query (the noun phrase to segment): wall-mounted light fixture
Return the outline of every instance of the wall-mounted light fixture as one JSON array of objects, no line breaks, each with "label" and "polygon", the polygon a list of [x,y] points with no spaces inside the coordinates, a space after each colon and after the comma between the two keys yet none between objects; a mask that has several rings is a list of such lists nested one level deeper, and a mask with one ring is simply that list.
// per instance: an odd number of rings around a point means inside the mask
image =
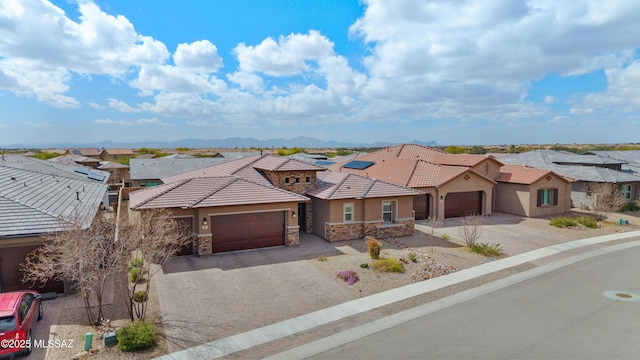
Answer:
[{"label": "wall-mounted light fixture", "polygon": [[202,219],[202,228],[204,229],[208,229],[208,222],[206,217]]},{"label": "wall-mounted light fixture", "polygon": [[292,211],[292,217],[295,218],[297,217],[297,215],[295,211]]}]

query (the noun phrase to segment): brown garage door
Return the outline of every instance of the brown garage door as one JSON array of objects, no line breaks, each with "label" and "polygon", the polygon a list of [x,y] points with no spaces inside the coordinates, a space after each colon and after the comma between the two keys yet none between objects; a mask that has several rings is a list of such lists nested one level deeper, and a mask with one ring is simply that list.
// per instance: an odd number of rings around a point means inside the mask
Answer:
[{"label": "brown garage door", "polygon": [[0,249],[0,288],[2,292],[27,289],[31,288],[42,293],[51,292],[64,293],[64,285],[62,281],[55,281],[51,280],[46,283],[44,287],[40,287],[41,284],[38,283],[33,286],[29,283],[25,284],[21,282],[22,276],[22,272],[19,271],[19,267],[29,253],[39,247],[38,245],[17,247],[4,248]]},{"label": "brown garage door", "polygon": [[[193,234],[192,218],[175,218],[175,220],[180,223],[184,230],[187,235]],[[193,255],[193,241],[190,242],[183,246],[180,250],[175,256],[184,256]]]},{"label": "brown garage door", "polygon": [[273,212],[255,213],[215,216],[212,217],[212,250],[214,253],[221,252],[280,246],[285,244],[285,217],[283,211]]},{"label": "brown garage door", "polygon": [[481,214],[482,196],[482,192],[478,191],[473,192],[468,192],[450,193],[446,195],[445,202],[445,218],[466,216],[468,215]]}]

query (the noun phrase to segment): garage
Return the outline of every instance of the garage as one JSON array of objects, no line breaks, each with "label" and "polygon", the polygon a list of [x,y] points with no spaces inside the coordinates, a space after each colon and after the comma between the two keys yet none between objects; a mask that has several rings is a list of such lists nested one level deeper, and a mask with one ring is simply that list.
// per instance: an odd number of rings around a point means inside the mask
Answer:
[{"label": "garage", "polygon": [[285,212],[281,211],[274,212],[263,212],[213,216],[211,219],[212,229],[212,252],[215,253],[242,250],[261,248],[285,245]]},{"label": "garage", "polygon": [[459,192],[447,194],[445,200],[445,218],[457,217],[461,217],[476,214],[482,214],[482,191],[473,191],[471,192]]},{"label": "garage", "polygon": [[[25,284],[21,282],[22,274],[19,270],[20,265],[29,253],[39,247],[39,245],[27,246],[3,248],[0,251],[0,288],[2,292],[18,290],[29,289],[31,285],[30,283]],[[32,288],[42,293],[51,292],[64,293],[64,285],[63,281],[48,281],[43,288],[39,286],[42,284],[35,284]]]}]

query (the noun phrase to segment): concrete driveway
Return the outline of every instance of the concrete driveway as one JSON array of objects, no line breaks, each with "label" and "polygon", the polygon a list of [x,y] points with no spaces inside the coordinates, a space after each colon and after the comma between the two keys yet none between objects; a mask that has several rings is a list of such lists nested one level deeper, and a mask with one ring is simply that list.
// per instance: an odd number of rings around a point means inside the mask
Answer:
[{"label": "concrete driveway", "polygon": [[331,278],[327,276],[305,259],[314,259],[321,255],[328,256],[343,254],[335,247],[349,245],[344,242],[337,245],[329,243],[317,236],[304,234],[301,238],[301,245],[294,248],[283,247],[219,254],[203,257],[184,257],[173,259],[155,278],[170,353],[175,351],[229,336],[331,306],[351,299],[348,293]]}]

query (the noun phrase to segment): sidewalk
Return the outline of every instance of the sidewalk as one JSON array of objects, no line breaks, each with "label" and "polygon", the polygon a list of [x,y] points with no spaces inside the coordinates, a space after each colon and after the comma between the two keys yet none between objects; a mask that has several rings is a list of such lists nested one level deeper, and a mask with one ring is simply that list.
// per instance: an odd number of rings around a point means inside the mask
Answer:
[{"label": "sidewalk", "polygon": [[[505,270],[527,264],[540,259],[566,252],[573,255],[571,251],[579,249],[587,249],[591,246],[608,242],[640,237],[640,231],[607,235],[573,241],[542,248],[488,263],[447,275],[383,292],[370,296],[350,301],[318,311],[256,329],[161,357],[160,359],[213,359],[228,356],[241,355],[236,353],[260,346],[268,346],[269,342],[274,347],[266,349],[266,354],[254,355],[258,357],[279,352],[300,344],[277,344],[277,341],[294,335],[298,336],[333,323],[353,317],[363,315],[386,306],[475,279]],[[353,327],[343,323],[338,326],[343,328],[332,329],[331,334]]]}]

